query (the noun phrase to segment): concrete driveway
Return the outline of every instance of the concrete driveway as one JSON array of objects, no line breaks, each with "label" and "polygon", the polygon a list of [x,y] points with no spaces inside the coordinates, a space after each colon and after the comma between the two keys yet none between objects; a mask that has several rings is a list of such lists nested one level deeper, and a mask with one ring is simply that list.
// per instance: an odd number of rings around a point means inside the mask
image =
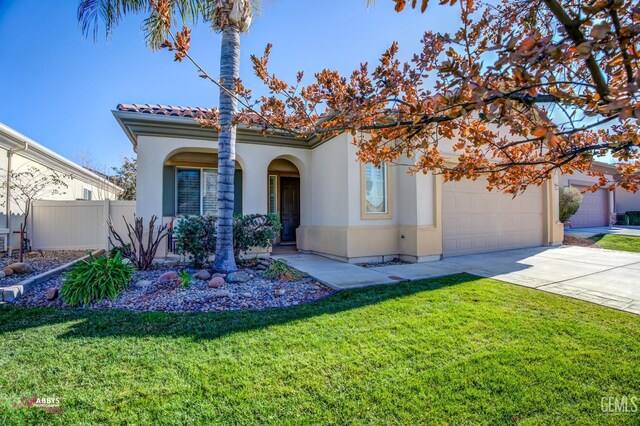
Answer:
[{"label": "concrete driveway", "polygon": [[567,234],[582,238],[589,238],[596,235],[605,234],[610,234],[630,236],[636,236],[640,237],[640,226],[611,226],[609,227],[595,227],[577,228],[565,229],[565,234]]},{"label": "concrete driveway", "polygon": [[322,282],[336,289],[346,289],[424,279],[464,272],[571,297],[630,312],[640,315],[640,254],[572,246],[544,247],[497,252],[448,258],[440,261],[414,264],[405,264],[365,268],[313,255],[301,254],[282,256],[293,266],[307,273]]},{"label": "concrete driveway", "polygon": [[532,248],[449,258],[432,264],[419,264],[387,266],[375,269],[382,273],[402,276],[412,280],[428,273],[434,273],[436,269],[444,268],[448,271],[464,272],[571,297],[635,313],[640,315],[640,254],[600,249],[570,246],[551,248]]}]

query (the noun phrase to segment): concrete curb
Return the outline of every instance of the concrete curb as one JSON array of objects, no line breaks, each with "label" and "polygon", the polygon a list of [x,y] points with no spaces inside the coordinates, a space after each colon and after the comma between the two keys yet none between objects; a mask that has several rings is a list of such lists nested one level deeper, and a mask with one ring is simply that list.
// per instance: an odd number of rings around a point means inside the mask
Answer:
[{"label": "concrete curb", "polygon": [[103,255],[105,253],[105,249],[92,251],[91,255],[87,255],[68,263],[24,280],[18,283],[8,287],[0,287],[1,301],[4,302],[11,302],[18,298],[32,287],[60,274],[66,271],[79,262],[87,259],[91,256],[95,257]]}]

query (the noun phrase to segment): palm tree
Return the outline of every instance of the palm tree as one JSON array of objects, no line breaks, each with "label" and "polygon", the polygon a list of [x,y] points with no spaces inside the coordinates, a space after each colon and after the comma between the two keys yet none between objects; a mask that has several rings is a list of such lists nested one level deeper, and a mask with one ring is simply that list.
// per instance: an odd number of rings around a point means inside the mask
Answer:
[{"label": "palm tree", "polygon": [[[258,0],[168,0],[172,19],[180,19],[194,23],[200,19],[210,24],[213,31],[222,33],[220,65],[221,88],[220,92],[219,119],[220,128],[218,144],[218,203],[217,242],[214,269],[226,273],[237,271],[233,247],[233,223],[236,126],[231,121],[237,110],[237,100],[233,94],[235,82],[239,77],[240,47],[240,34],[247,31],[251,25],[253,10],[257,8]],[[167,38],[169,29],[161,17],[153,11],[152,4],[161,0],[81,0],[78,10],[78,19],[85,35],[92,33],[95,39],[99,29],[99,22],[104,22],[107,38],[126,14],[150,13],[144,22],[147,46],[156,51]]]}]

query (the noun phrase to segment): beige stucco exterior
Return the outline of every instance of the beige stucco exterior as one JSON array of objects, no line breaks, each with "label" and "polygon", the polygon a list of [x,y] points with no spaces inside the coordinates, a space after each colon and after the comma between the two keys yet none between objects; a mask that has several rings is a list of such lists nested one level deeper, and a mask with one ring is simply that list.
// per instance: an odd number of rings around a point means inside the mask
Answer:
[{"label": "beige stucco exterior", "polygon": [[[440,259],[443,253],[442,178],[430,173],[409,174],[406,166],[388,165],[388,184],[389,214],[373,217],[362,213],[362,165],[357,160],[356,149],[349,134],[343,134],[326,141],[312,140],[298,140],[274,135],[264,138],[258,132],[239,128],[236,147],[238,164],[242,170],[242,213],[268,213],[268,183],[269,165],[276,159],[286,159],[295,165],[300,177],[300,225],[297,231],[297,248],[302,251],[316,253],[350,262],[377,262],[399,257],[405,260],[416,262]],[[217,151],[216,133],[212,130],[200,128],[191,118],[159,116],[134,112],[114,111],[115,115],[127,133],[138,153],[137,214],[144,217],[155,215],[162,216],[163,195],[162,182],[162,171],[167,159],[179,152],[198,152],[204,155],[214,155]],[[560,244],[563,238],[563,228],[557,219],[558,184],[555,177],[542,187],[538,201],[542,206],[544,224],[541,229],[540,244]]]}]

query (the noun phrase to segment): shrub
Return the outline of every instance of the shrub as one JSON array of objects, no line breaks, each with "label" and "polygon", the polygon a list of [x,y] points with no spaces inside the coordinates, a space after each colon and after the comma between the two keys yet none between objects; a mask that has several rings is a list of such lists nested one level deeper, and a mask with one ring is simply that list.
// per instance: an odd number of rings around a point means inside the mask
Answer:
[{"label": "shrub", "polygon": [[116,253],[113,257],[100,256],[79,262],[69,271],[64,275],[64,279],[60,294],[64,301],[72,307],[81,304],[85,305],[95,301],[99,302],[106,298],[114,300],[120,292],[129,285],[134,269],[130,266],[124,263],[120,253]]},{"label": "shrub", "polygon": [[581,193],[577,188],[570,186],[566,187],[561,187],[559,195],[559,217],[560,221],[564,223],[572,217],[578,210],[582,201],[583,197]]},{"label": "shrub", "polygon": [[189,287],[193,282],[194,277],[187,271],[183,270],[178,273],[179,280],[181,287],[185,289]]},{"label": "shrub", "polygon": [[625,214],[626,215],[622,215],[620,222],[621,225],[624,226],[629,226],[630,224],[630,218],[629,216]]},{"label": "shrub", "polygon": [[[156,255],[158,249],[163,239],[168,235],[166,231],[168,225],[160,225],[156,226],[157,216],[153,215],[149,221],[148,232],[145,232],[145,228],[143,218],[134,216],[134,223],[132,226],[123,215],[123,217],[127,230],[128,244],[118,233],[110,217],[107,223],[110,231],[109,240],[110,245],[120,252],[122,258],[129,259],[136,268],[140,270],[146,270],[150,268]],[[118,244],[114,244],[112,240],[112,235]]]},{"label": "shrub", "polygon": [[280,233],[281,227],[278,215],[272,214],[250,214],[252,215],[236,216],[234,219],[234,253],[236,258],[253,247],[266,248],[270,247],[276,237]]},{"label": "shrub", "polygon": [[180,221],[174,230],[174,236],[176,239],[176,245],[175,250],[177,254],[187,256],[192,264],[196,268],[201,268],[210,256],[215,253],[216,243],[216,218],[212,216],[194,216],[182,219]]},{"label": "shrub", "polygon": [[629,222],[628,225],[635,226],[640,226],[640,211],[628,211],[625,213],[625,217],[628,217]]},{"label": "shrub", "polygon": [[271,264],[267,270],[263,273],[263,277],[270,279],[275,279],[283,281],[298,281],[304,278],[304,274],[301,272],[289,266],[285,260],[281,259],[278,259],[271,263]]}]

